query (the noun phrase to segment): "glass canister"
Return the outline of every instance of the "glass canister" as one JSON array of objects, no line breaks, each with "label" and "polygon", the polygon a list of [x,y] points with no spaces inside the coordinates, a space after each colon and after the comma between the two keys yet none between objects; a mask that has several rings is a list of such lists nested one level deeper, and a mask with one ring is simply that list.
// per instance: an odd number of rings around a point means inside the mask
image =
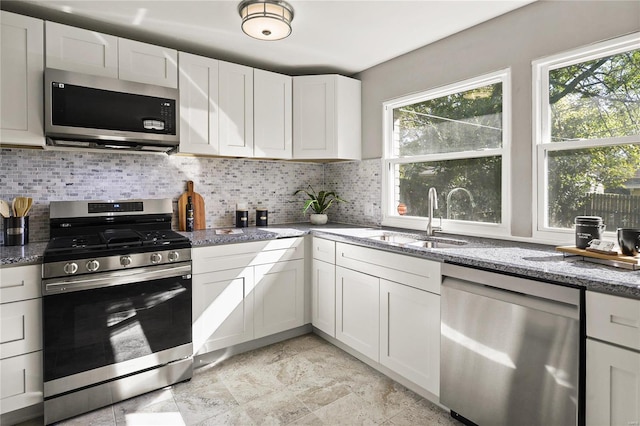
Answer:
[{"label": "glass canister", "polygon": [[597,216],[577,216],[575,219],[575,242],[576,248],[582,249],[586,249],[591,241],[594,239],[601,239],[603,233],[605,229],[602,218]]}]

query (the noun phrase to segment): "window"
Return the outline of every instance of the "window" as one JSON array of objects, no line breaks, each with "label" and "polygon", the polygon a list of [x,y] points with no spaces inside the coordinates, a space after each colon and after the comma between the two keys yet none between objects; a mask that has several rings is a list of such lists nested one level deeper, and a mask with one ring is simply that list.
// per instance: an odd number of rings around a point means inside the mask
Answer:
[{"label": "window", "polygon": [[[441,223],[447,232],[476,232],[485,234],[506,233],[508,226],[508,207],[505,196],[508,184],[509,96],[509,74],[506,70],[384,103],[385,143],[383,201],[383,224],[425,230],[428,213],[428,189],[434,187],[438,194],[438,209],[434,210],[435,226]],[[397,209],[403,203],[407,209]]]},{"label": "window", "polygon": [[573,227],[575,217],[581,215],[602,216],[609,232],[619,227],[640,227],[640,34],[626,37],[534,62],[534,97],[536,157],[537,164],[535,181],[538,188],[536,192],[537,220],[536,235],[549,240],[566,240]]}]

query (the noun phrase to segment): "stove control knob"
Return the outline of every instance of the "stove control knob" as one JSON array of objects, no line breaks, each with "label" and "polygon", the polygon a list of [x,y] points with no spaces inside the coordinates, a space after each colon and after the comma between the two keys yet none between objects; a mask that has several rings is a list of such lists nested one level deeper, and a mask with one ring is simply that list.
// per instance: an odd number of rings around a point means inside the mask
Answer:
[{"label": "stove control knob", "polygon": [[168,255],[168,260],[173,262],[178,260],[179,258],[179,253],[176,251],[170,251]]},{"label": "stove control knob", "polygon": [[98,261],[96,260],[92,260],[86,263],[86,269],[91,272],[94,272],[98,270],[100,265]]},{"label": "stove control knob", "polygon": [[132,260],[131,256],[121,256],[120,259],[120,264],[124,267],[126,267],[130,265],[132,261]]},{"label": "stove control knob", "polygon": [[68,263],[66,263],[63,269],[65,273],[69,275],[74,274],[76,273],[78,269],[78,265],[76,263],[72,262]]},{"label": "stove control knob", "polygon": [[152,255],[151,253],[150,259],[151,263],[155,264],[160,263],[162,259],[162,255],[159,253],[153,253]]}]

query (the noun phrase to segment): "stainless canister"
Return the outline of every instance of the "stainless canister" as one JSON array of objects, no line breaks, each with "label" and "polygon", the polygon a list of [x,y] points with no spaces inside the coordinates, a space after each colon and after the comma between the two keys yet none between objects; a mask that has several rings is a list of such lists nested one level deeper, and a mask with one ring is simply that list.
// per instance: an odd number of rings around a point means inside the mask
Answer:
[{"label": "stainless canister", "polygon": [[602,218],[597,216],[577,216],[575,219],[575,242],[576,248],[582,249],[586,249],[591,241],[594,239],[601,239],[605,228]]},{"label": "stainless canister", "polygon": [[20,246],[28,244],[29,240],[29,216],[15,217],[4,218],[4,233],[3,237],[5,246]]}]

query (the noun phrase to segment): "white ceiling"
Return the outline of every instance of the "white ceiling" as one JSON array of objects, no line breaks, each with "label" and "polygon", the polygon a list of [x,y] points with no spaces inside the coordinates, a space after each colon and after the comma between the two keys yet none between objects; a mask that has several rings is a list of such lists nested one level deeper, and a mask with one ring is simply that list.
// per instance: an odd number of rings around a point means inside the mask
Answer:
[{"label": "white ceiling", "polygon": [[3,8],[69,24],[94,28],[119,35],[170,46],[217,58],[294,75],[298,74],[332,72],[351,75],[383,62],[530,3],[536,0],[411,0],[351,0],[289,0],[295,11],[292,34],[287,39],[269,42],[252,39],[242,32],[237,8],[239,1],[215,0],[29,0],[10,1],[4,0]]}]

